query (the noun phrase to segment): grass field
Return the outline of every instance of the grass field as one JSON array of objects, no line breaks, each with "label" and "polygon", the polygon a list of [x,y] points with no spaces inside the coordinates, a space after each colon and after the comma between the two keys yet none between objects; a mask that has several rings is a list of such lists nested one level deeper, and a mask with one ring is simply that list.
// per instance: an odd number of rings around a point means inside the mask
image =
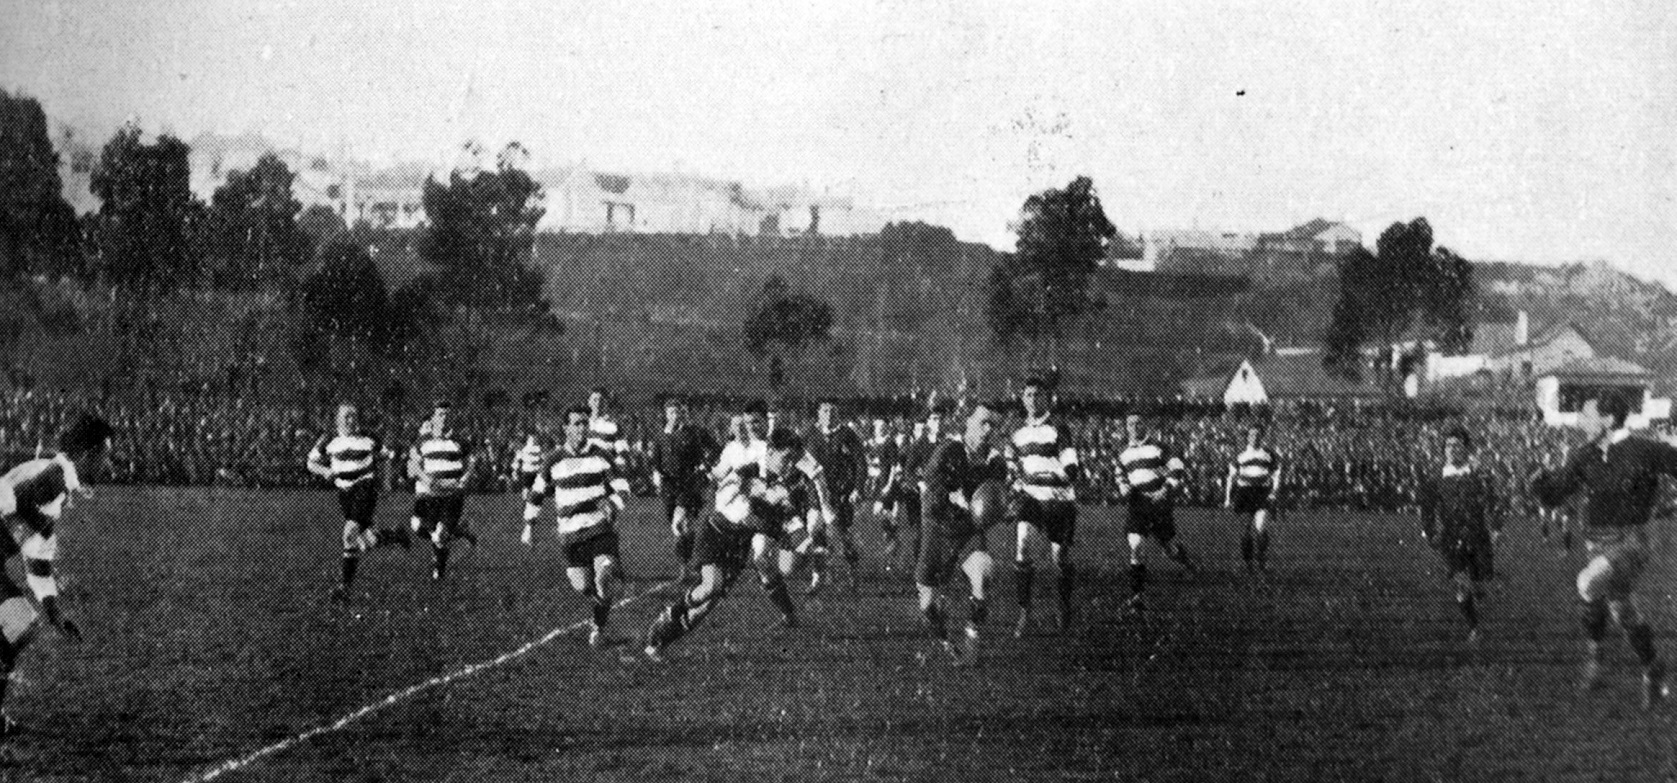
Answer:
[{"label": "grass field", "polygon": [[[907,581],[879,569],[877,528],[861,529],[870,562],[859,593],[803,599],[804,628],[781,631],[759,589],[748,580],[661,666],[635,659],[630,650],[591,651],[579,627],[519,657],[402,697],[338,728],[291,741],[405,689],[499,656],[587,616],[586,605],[565,587],[555,544],[519,545],[514,497],[474,496],[467,509],[484,542],[443,584],[430,583],[425,549],[380,551],[366,559],[351,607],[323,600],[336,575],[338,523],[330,494],[109,488],[76,508],[61,529],[61,569],[69,578],[70,609],[89,637],[74,647],[49,634],[26,657],[8,709],[28,727],[5,779],[179,781],[236,762],[222,780],[1279,780],[1666,780],[1673,774],[1675,707],[1647,716],[1636,703],[1636,670],[1622,642],[1614,640],[1610,688],[1587,696],[1574,690],[1579,647],[1570,585],[1580,557],[1541,543],[1531,525],[1513,524],[1498,560],[1506,574],[1487,603],[1486,641],[1468,649],[1433,554],[1415,543],[1411,519],[1296,513],[1278,526],[1272,576],[1255,581],[1240,574],[1235,523],[1224,513],[1185,512],[1179,522],[1205,569],[1191,580],[1153,553],[1151,614],[1129,619],[1117,515],[1085,508],[1079,537],[1084,625],[1075,634],[1012,640],[1011,568],[1000,575],[982,667],[956,670],[921,636]],[[645,501],[632,505],[623,532],[632,596],[654,589],[673,574],[657,508]],[[1665,630],[1674,626],[1670,548],[1662,543],[1643,606]],[[619,608],[618,627],[638,634],[669,595],[666,589]],[[407,515],[407,496],[384,498],[379,518],[393,524]],[[283,748],[241,764],[235,761],[279,742]]]}]

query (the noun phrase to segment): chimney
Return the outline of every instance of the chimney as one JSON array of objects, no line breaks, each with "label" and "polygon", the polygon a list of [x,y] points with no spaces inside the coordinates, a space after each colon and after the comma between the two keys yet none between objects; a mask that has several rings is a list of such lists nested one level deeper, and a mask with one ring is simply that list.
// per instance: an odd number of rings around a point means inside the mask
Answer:
[{"label": "chimney", "polygon": [[1515,326],[1514,340],[1516,345],[1523,347],[1529,343],[1529,318],[1527,312],[1523,309],[1518,311]]}]

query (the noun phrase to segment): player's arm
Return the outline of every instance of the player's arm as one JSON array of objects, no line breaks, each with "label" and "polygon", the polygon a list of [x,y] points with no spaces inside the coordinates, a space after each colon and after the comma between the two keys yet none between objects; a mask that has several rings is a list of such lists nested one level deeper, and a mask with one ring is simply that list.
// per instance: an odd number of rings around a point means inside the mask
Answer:
[{"label": "player's arm", "polygon": [[56,554],[56,536],[37,533],[32,534],[22,545],[27,584],[40,603],[47,621],[56,629],[70,639],[78,641],[81,637],[80,629],[74,622],[63,616],[59,603],[59,590],[53,567]]},{"label": "player's arm", "polygon": [[1173,454],[1169,454],[1165,467],[1165,480],[1167,492],[1173,495],[1181,491],[1185,484],[1186,474],[1186,467],[1184,461]]},{"label": "player's arm", "polygon": [[1232,495],[1239,469],[1237,463],[1230,463],[1228,471],[1225,478],[1224,507],[1232,507]]},{"label": "player's arm", "polygon": [[835,516],[832,492],[827,480],[825,473],[813,456],[806,451],[797,467],[808,476],[815,488],[824,521],[830,523]]},{"label": "player's arm", "polygon": [[388,459],[390,452],[386,449],[382,439],[373,436],[371,457],[372,477],[375,487],[385,487],[390,468]]},{"label": "player's arm", "polygon": [[1273,469],[1270,478],[1270,483],[1269,500],[1273,502],[1278,499],[1283,475],[1283,468],[1284,466],[1280,460],[1276,459],[1273,465]]},{"label": "player's arm", "polygon": [[619,462],[608,458],[607,462],[606,479],[607,499],[611,509],[611,515],[614,520],[624,509],[626,505],[626,499],[631,491],[630,487],[624,475]]},{"label": "player's arm", "polygon": [[854,503],[860,500],[864,492],[866,483],[862,478],[868,476],[868,462],[866,450],[859,436],[847,426],[842,430],[846,433],[852,464],[853,489],[850,501]]},{"label": "player's arm", "polygon": [[317,441],[308,454],[306,461],[307,470],[312,474],[325,479],[331,479],[331,472],[325,451],[326,445],[329,441],[331,435],[323,435]]},{"label": "player's arm", "polygon": [[1080,479],[1082,472],[1078,453],[1075,447],[1070,444],[1061,449],[1058,458],[1068,482],[1075,483]]}]

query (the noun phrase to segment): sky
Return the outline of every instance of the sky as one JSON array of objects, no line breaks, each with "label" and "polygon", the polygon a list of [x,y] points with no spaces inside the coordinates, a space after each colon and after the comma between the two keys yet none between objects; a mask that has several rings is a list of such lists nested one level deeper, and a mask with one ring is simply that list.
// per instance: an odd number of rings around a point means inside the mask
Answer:
[{"label": "sky", "polygon": [[1090,175],[1113,222],[1126,233],[1165,228],[1280,230],[1317,217],[1346,221],[1372,238],[1393,221],[1427,217],[1439,242],[1472,259],[1550,263],[1601,258],[1638,276],[1677,285],[1677,10],[1667,0],[1495,1],[1029,2],[1021,0],[633,2],[215,2],[208,0],[0,0],[0,87],[38,97],[50,115],[87,127],[111,128],[126,118],[189,139],[198,133],[257,131],[283,144],[374,159],[446,161],[463,140],[523,143],[537,165],[580,163],[607,170],[692,172],[759,184],[807,183],[1007,249],[1024,198]]}]

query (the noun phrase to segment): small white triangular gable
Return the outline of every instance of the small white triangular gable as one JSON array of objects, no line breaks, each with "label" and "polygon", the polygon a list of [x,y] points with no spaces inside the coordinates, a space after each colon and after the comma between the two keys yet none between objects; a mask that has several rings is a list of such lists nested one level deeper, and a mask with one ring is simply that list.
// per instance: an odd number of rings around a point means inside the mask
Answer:
[{"label": "small white triangular gable", "polygon": [[1243,360],[1231,377],[1223,396],[1226,405],[1241,404],[1263,404],[1269,401],[1262,381],[1249,360]]}]

